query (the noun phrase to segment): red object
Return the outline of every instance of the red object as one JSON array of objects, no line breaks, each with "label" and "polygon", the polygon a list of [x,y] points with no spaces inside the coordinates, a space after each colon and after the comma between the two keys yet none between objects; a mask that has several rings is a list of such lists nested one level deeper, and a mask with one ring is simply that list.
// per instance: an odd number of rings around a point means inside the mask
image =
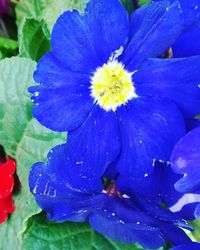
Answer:
[{"label": "red object", "polygon": [[2,223],[6,221],[9,213],[13,213],[15,209],[14,203],[12,197],[12,192],[14,184],[14,179],[13,174],[15,173],[16,167],[15,161],[8,157],[7,161],[6,162],[2,162],[0,159],[0,223]]},{"label": "red object", "polygon": [[9,12],[9,8],[8,1],[6,0],[0,0],[0,16],[5,13],[8,13]]}]

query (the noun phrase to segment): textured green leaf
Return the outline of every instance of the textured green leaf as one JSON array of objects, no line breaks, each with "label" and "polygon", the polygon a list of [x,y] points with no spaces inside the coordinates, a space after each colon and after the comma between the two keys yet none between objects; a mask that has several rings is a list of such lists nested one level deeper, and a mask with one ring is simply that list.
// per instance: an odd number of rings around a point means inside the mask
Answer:
[{"label": "textured green leaf", "polygon": [[36,20],[31,18],[26,18],[28,19],[24,19],[23,23],[20,28],[19,31],[19,52],[20,56],[25,57],[27,57],[37,61],[41,58],[41,56],[49,50],[50,50],[50,34],[46,24],[43,20],[41,21]]},{"label": "textured green leaf", "polygon": [[[44,19],[47,24],[50,31],[52,31],[53,26],[60,15],[67,10],[77,9],[78,10],[82,13],[83,13],[86,5],[89,0],[35,0],[22,0],[16,5],[17,23],[19,28],[22,24],[24,18],[33,18],[39,21],[43,19]],[[133,7],[132,0],[121,0],[122,3],[130,13],[133,11]]]},{"label": "textured green leaf", "polygon": [[78,9],[82,14],[83,12],[88,1],[89,0],[59,0],[61,1],[53,0],[49,0],[49,2],[45,9],[43,13],[43,17],[47,23],[48,25],[49,30],[51,31],[57,19],[61,14],[67,10]]},{"label": "textured green leaf", "polygon": [[93,231],[88,224],[78,223],[64,223],[60,224],[46,221],[45,216],[41,214],[33,217],[29,219],[28,223],[27,230],[24,235],[23,240],[23,250],[45,250],[49,249],[54,250],[59,250],[63,249],[68,250],[136,250],[143,249],[133,245],[128,245],[113,241]]},{"label": "textured green leaf", "polygon": [[43,11],[47,5],[49,0],[20,0],[20,1],[17,5],[15,11],[16,9],[16,20],[18,27],[20,26],[24,18],[30,18],[41,19]]},{"label": "textured green leaf", "polygon": [[0,144],[4,146],[6,153],[14,158],[17,163],[17,174],[21,184],[20,190],[14,197],[16,210],[9,218],[8,222],[0,225],[0,250],[10,250],[15,246],[14,250],[21,250],[20,242],[18,238],[19,234],[23,232],[26,228],[26,223],[29,217],[40,212],[40,210],[29,190],[28,183],[28,176],[32,164],[37,161],[44,161],[47,153],[53,146],[63,143],[65,140],[65,136],[61,133],[55,133],[40,125],[37,121],[32,118],[32,104],[29,99],[29,95],[27,91],[27,87],[33,85],[32,75],[35,68],[35,63],[29,59],[21,58],[17,58],[5,59],[0,61],[0,133]]}]

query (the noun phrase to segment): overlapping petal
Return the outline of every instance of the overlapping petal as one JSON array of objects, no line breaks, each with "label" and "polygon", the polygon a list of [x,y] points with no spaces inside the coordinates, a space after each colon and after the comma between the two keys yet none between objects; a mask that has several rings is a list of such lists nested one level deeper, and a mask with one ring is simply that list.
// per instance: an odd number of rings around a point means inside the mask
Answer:
[{"label": "overlapping petal", "polygon": [[196,242],[194,242],[190,243],[184,244],[170,248],[170,250],[189,250],[187,249],[196,250],[200,250],[200,244]]},{"label": "overlapping petal", "polygon": [[199,70],[200,64],[200,56],[193,56],[195,57],[176,59],[150,59],[146,61],[140,69],[135,73],[133,77],[136,84],[137,93],[140,95],[151,96],[159,96],[166,97],[170,99],[175,102],[182,112],[184,116],[184,118],[190,121],[195,116],[199,114],[200,110],[200,90],[199,86],[200,78]]},{"label": "overlapping petal", "polygon": [[[193,23],[199,20],[200,14],[200,1],[198,0],[178,0],[179,3],[182,11],[182,15],[184,20],[184,24],[185,26],[189,26]],[[177,2],[177,0],[168,0],[173,4],[175,2]],[[159,2],[164,0],[153,0],[153,2]]]},{"label": "overlapping petal", "polygon": [[175,171],[184,175],[175,185],[177,189],[181,192],[199,192],[200,190],[200,170],[199,172],[200,164],[200,128],[196,128],[187,134],[183,139],[178,142],[173,151],[171,158],[172,165],[174,170]]},{"label": "overlapping petal", "polygon": [[[93,228],[97,231],[116,240],[131,243],[139,242],[144,247],[156,248],[162,246],[166,240],[172,239],[173,244],[191,242],[184,232],[177,228],[179,226],[188,228],[186,224],[176,215],[163,208],[159,207],[152,198],[145,199],[139,198],[140,194],[135,193],[136,196],[132,199],[121,196],[112,196],[106,193],[106,191],[102,192],[101,179],[97,177],[84,179],[79,176],[74,172],[72,177],[70,170],[70,166],[65,166],[67,160],[63,146],[58,146],[48,157],[48,164],[39,163],[35,164],[32,169],[30,175],[30,187],[35,196],[38,203],[47,214],[48,218],[59,222],[70,221],[80,222],[89,221]],[[73,178],[77,176],[77,182],[75,183]],[[86,187],[85,183],[89,184]],[[60,166],[64,164],[63,168]]]},{"label": "overlapping petal", "polygon": [[195,41],[199,41],[200,39],[200,22],[198,22],[188,27],[179,37],[173,45],[172,47],[173,49],[173,56],[176,57],[187,57],[191,56],[200,55],[200,47],[198,43]]},{"label": "overlapping petal", "polygon": [[85,15],[80,15],[77,11],[69,12],[65,12],[57,21],[53,29],[51,41],[53,50],[59,60],[69,69],[73,71],[85,73],[91,73],[99,66],[107,62],[112,53],[122,45],[127,38],[128,32],[128,14],[120,3],[119,1],[113,0],[108,1],[104,0],[98,1],[91,0],[87,6]]},{"label": "overlapping petal", "polygon": [[178,1],[171,5],[168,1],[161,1],[161,2],[146,6],[137,10],[132,14],[130,24],[130,40],[122,56],[121,60],[126,66],[126,68],[132,71],[136,70],[143,62],[146,58],[160,56],[167,49],[173,44],[180,34],[183,29],[179,3],[178,5]]},{"label": "overlapping petal", "polygon": [[161,204],[161,203],[165,204],[169,207],[175,204],[183,195],[176,190],[175,191],[174,185],[182,176],[182,175],[175,173],[172,169],[170,164],[166,162],[162,161],[154,161],[154,162],[151,174],[146,174],[142,177],[138,178],[138,177],[127,176],[125,173],[119,176],[117,182],[117,186],[121,192],[125,193],[133,197],[134,197],[136,192],[139,197],[144,197],[153,199],[157,204]]},{"label": "overlapping petal", "polygon": [[122,141],[122,149],[118,160],[116,163],[118,172],[122,174],[126,174],[130,177],[135,176],[142,177],[146,174],[149,174],[152,170],[153,159],[162,160],[168,160],[171,154],[174,145],[185,133],[185,126],[182,117],[177,108],[174,104],[165,99],[143,97],[139,97],[132,101],[124,107],[117,110]]},{"label": "overlapping petal", "polygon": [[129,17],[127,12],[122,5],[120,1],[112,0],[106,1],[108,0],[95,1],[97,0],[91,0],[88,4],[85,11],[85,19],[87,24],[89,28],[90,35],[95,45],[95,49],[98,56],[101,60],[102,64],[107,62],[112,53],[117,50],[126,43],[128,39],[129,27]]}]

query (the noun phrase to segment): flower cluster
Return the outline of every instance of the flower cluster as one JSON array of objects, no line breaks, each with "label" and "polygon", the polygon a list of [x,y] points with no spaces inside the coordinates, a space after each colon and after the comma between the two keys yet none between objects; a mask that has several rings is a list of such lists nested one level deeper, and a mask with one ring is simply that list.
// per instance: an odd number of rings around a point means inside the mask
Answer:
[{"label": "flower cluster", "polygon": [[8,214],[13,213],[15,209],[12,197],[12,192],[14,184],[14,179],[13,175],[15,172],[15,161],[10,158],[9,157],[5,163],[1,158],[0,165],[0,223],[2,223],[6,221],[8,216]]},{"label": "flower cluster", "polygon": [[196,173],[200,160],[200,146],[193,138],[200,142],[199,128],[186,135],[194,124],[194,117],[200,113],[200,96],[199,81],[200,56],[195,56],[175,58],[172,53],[180,36],[191,23],[196,23],[197,14],[199,15],[199,5],[192,6],[192,18],[186,16],[184,9],[188,7],[176,1],[159,1],[135,10],[130,17],[118,0],[90,0],[83,15],[76,11],[67,11],[56,21],[51,38],[52,50],[42,57],[33,76],[39,84],[30,88],[34,105],[33,116],[46,127],[56,131],[68,131],[67,143],[54,148],[49,152],[47,163],[34,163],[29,178],[30,188],[41,208],[47,212],[48,219],[60,222],[68,221],[81,222],[88,221],[95,230],[116,240],[129,243],[137,242],[148,248],[156,248],[164,245],[169,240],[173,245],[190,244],[191,240],[181,228],[193,230],[185,221],[199,216],[199,205],[195,202],[185,206],[177,212],[172,212],[169,208],[176,204],[185,193],[191,192],[198,193],[200,181]]}]

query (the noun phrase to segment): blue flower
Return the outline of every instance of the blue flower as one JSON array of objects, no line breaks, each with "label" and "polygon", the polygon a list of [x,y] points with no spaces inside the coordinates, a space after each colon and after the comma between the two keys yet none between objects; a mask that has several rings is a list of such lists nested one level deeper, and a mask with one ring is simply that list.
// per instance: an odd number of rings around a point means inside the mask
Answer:
[{"label": "blue flower", "polygon": [[192,119],[199,111],[200,103],[199,76],[200,57],[193,57],[189,59],[153,59],[159,56],[171,46],[180,34],[183,28],[179,5],[176,1],[173,5],[166,1],[143,7],[135,11],[130,18],[118,0],[91,0],[88,4],[84,15],[80,15],[77,11],[66,12],[59,18],[54,27],[51,39],[52,51],[43,56],[38,65],[34,75],[35,81],[41,84],[29,89],[33,94],[32,100],[35,104],[33,114],[42,124],[51,129],[58,131],[68,131],[68,143],[65,149],[65,153],[69,159],[69,167],[75,169],[82,175],[92,179],[94,175],[102,176],[106,168],[112,177],[122,171],[132,175],[143,175],[151,172],[153,159],[168,160],[174,145],[185,133],[185,127],[182,116],[187,121]]},{"label": "blue flower", "polygon": [[173,199],[174,201],[178,198],[177,193],[173,188],[174,183],[180,176],[172,172],[170,166],[159,162],[155,162],[152,174],[141,178],[135,178],[129,187],[136,190],[124,194],[122,182],[118,178],[110,181],[106,180],[102,186],[102,179],[95,177],[90,179],[78,176],[76,172],[72,172],[70,168],[62,146],[58,146],[49,153],[47,163],[36,163],[31,170],[29,180],[31,190],[35,196],[36,200],[39,205],[47,214],[48,219],[59,222],[69,221],[78,222],[83,222],[88,221],[93,228],[98,232],[116,240],[128,243],[133,243],[137,242],[147,248],[157,248],[165,244],[165,241],[169,241],[176,245],[183,244],[191,241],[181,228],[192,230],[185,222],[179,213],[173,213],[166,208],[169,199]]}]

